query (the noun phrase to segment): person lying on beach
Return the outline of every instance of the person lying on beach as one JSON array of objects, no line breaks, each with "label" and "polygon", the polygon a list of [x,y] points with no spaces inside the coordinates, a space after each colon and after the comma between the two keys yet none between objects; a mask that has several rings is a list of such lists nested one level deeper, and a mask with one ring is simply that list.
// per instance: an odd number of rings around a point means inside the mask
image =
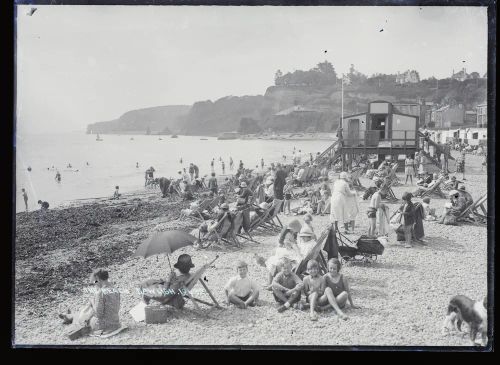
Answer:
[{"label": "person lying on beach", "polygon": [[275,251],[275,253],[266,260],[265,264],[269,274],[266,289],[270,289],[274,277],[280,269],[280,260],[285,257],[289,260],[292,267],[296,267],[302,259],[302,256],[299,248],[297,244],[297,236],[301,228],[300,222],[296,219],[294,219],[285,227],[281,231],[278,237],[278,246]]},{"label": "person lying on beach", "polygon": [[81,309],[77,315],[68,310],[68,312],[63,314],[59,314],[59,318],[63,319],[63,324],[69,324],[75,322],[84,327],[90,327],[91,331],[112,332],[120,328],[121,326],[119,318],[120,304],[120,294],[108,280],[109,276],[108,270],[98,269],[93,271],[91,278],[91,283],[95,288],[93,298],[86,303]]},{"label": "person lying on beach", "polygon": [[177,309],[181,309],[184,307],[185,303],[184,295],[190,296],[188,289],[186,287],[186,283],[191,276],[189,271],[195,266],[192,262],[191,256],[187,254],[181,254],[174,266],[174,270],[170,272],[165,280],[161,279],[150,279],[143,282],[139,285],[139,291],[144,302],[147,306],[153,300],[158,302],[163,305],[169,305]]},{"label": "person lying on beach", "polygon": [[302,285],[302,281],[292,270],[293,266],[291,261],[288,258],[284,257],[280,259],[281,271],[275,276],[272,282],[272,289],[274,300],[282,305],[277,309],[279,313],[281,313],[288,309],[296,303],[300,301]]},{"label": "person lying on beach", "polygon": [[236,264],[236,268],[238,275],[231,278],[225,285],[224,289],[228,303],[234,304],[241,309],[245,309],[249,306],[256,306],[259,295],[259,289],[256,283],[252,279],[248,278],[248,265],[243,260],[238,260]]}]

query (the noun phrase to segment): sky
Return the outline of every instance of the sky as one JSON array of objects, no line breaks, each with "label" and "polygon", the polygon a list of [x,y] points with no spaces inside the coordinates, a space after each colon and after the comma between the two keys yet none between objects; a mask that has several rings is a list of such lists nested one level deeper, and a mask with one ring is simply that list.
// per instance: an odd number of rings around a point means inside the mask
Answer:
[{"label": "sky", "polygon": [[487,7],[273,7],[161,6],[48,6],[38,6],[32,16],[27,14],[32,6],[17,6],[16,53],[17,132],[50,133],[56,131],[84,131],[88,123],[116,119],[128,110],[163,105],[192,105],[195,101],[216,100],[225,96],[261,95],[273,84],[276,70],[280,69],[283,73],[311,69],[318,63],[327,60],[332,63],[338,74],[347,73],[351,64],[363,74],[383,73],[392,74],[409,69],[417,69],[422,79],[430,77],[444,78],[466,66],[467,72],[477,71],[482,75],[487,71]]}]

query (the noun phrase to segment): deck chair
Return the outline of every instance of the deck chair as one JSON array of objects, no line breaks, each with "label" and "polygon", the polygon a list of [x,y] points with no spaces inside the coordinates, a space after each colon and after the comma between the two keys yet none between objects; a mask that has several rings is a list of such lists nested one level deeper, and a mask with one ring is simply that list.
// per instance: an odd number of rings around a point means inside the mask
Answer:
[{"label": "deck chair", "polygon": [[399,200],[395,195],[392,189],[391,184],[391,180],[387,179],[386,178],[380,188],[381,198],[390,202],[396,202]]},{"label": "deck chair", "polygon": [[220,196],[217,196],[211,200],[207,205],[206,210],[211,211],[212,211],[220,204],[221,198]]},{"label": "deck chair", "polygon": [[[217,255],[214,260],[202,266],[194,273],[191,276],[186,283],[187,292],[184,296],[192,300],[194,306],[199,309],[196,303],[197,302],[220,309],[222,308],[217,301],[208,287],[203,280],[204,275],[207,269],[217,260],[219,256]],[[198,282],[200,283],[213,302],[214,303],[210,303],[194,297],[190,293],[193,288]]]},{"label": "deck chair", "polygon": [[441,176],[431,187],[427,188],[421,188],[416,191],[415,196],[422,197],[422,198],[428,196],[435,196],[439,198],[446,198],[446,195],[441,191],[440,186],[444,180],[444,176]]},{"label": "deck chair", "polygon": [[221,239],[227,242],[230,238],[233,242],[229,241],[228,243],[236,243],[238,247],[241,247],[241,244],[237,237],[239,237],[251,242],[258,243],[258,242],[254,240],[250,233],[244,230],[243,226],[244,216],[244,211],[238,211],[233,218],[233,228],[231,232],[228,232],[228,236]]},{"label": "deck chair", "polygon": [[304,257],[299,263],[295,269],[295,273],[303,278],[305,271],[306,273],[307,265],[308,261],[315,258],[318,262],[320,267],[320,274],[324,275],[327,271],[326,265],[326,261],[323,256],[321,252],[325,239],[326,239],[331,228],[331,224],[327,229],[325,229],[317,240],[315,245],[311,249]]},{"label": "deck chair", "polygon": [[[268,229],[272,224],[272,220],[276,217],[283,202],[283,200],[274,199],[272,205],[264,211],[262,215],[256,219],[253,223],[250,224],[249,231],[251,232],[260,228],[264,229]],[[276,226],[278,225],[273,225]]]},{"label": "deck chair", "polygon": [[[197,209],[192,210],[190,217],[191,216],[192,216],[198,219],[205,220],[202,215],[202,212],[207,209],[209,205],[212,201],[212,199],[206,199],[202,201],[201,201],[197,208]],[[185,215],[181,212],[181,214],[179,218],[180,219],[184,218]]]},{"label": "deck chair", "polygon": [[396,172],[399,167],[399,162],[394,162],[391,167],[391,171],[389,175],[389,179],[391,180],[391,185],[393,186],[400,185],[402,184],[397,175]]},{"label": "deck chair", "polygon": [[354,169],[351,173],[351,180],[354,188],[357,190],[365,191],[366,189],[361,183],[359,179],[363,174],[365,171],[365,167],[361,167]]},{"label": "deck chair", "polygon": [[[482,225],[487,225],[487,193],[483,194],[478,200],[467,207],[460,215],[457,219],[459,221],[468,222],[477,224]],[[467,192],[462,191],[458,191],[462,194]],[[481,210],[479,213],[479,209]]]},{"label": "deck chair", "polygon": [[239,246],[239,242],[232,239],[232,226],[231,221],[229,216],[229,212],[222,216],[220,220],[210,227],[207,232],[203,234],[198,230],[198,235],[194,231],[191,233],[198,236],[199,246],[202,248],[208,248],[213,244],[218,245],[222,242],[225,244],[233,244]]},{"label": "deck chair", "polygon": [[272,205],[268,210],[266,215],[262,217],[258,226],[254,227],[254,229],[280,229],[283,227],[281,222],[279,219],[278,214],[280,213],[284,200],[274,199]]}]

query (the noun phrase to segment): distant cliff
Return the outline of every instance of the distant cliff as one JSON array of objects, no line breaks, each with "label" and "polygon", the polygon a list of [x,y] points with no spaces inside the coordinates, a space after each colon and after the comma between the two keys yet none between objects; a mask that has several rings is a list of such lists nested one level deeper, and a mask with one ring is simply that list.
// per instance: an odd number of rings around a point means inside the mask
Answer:
[{"label": "distant cliff", "polygon": [[87,133],[93,133],[112,134],[132,132],[140,132],[145,133],[149,130],[151,134],[163,133],[167,134],[176,133],[181,129],[179,123],[182,122],[182,117],[188,114],[191,107],[184,105],[172,105],[170,106],[162,106],[140,109],[127,112],[115,120],[94,123],[87,126]]},{"label": "distant cliff", "polygon": [[[277,73],[274,86],[268,87],[264,95],[244,96],[229,96],[213,101],[198,101],[191,106],[162,106],[131,111],[112,121],[95,123],[88,126],[88,132],[99,133],[124,133],[132,131],[147,131],[148,127],[153,135],[160,132],[193,135],[217,135],[222,132],[237,131],[243,134],[270,130],[278,132],[303,132],[307,131],[332,132],[337,128],[342,113],[341,96],[342,86],[330,64],[324,62],[308,72],[297,71],[285,74]],[[462,81],[447,79],[436,80],[432,78],[411,84],[397,84],[395,75],[386,75],[378,74],[368,77],[351,70],[349,80],[344,87],[344,100],[343,111],[345,115],[366,112],[370,101],[379,100],[408,103],[431,102],[437,107],[450,104],[463,104],[466,110],[474,110],[476,105],[486,101],[486,78],[473,78]]]}]

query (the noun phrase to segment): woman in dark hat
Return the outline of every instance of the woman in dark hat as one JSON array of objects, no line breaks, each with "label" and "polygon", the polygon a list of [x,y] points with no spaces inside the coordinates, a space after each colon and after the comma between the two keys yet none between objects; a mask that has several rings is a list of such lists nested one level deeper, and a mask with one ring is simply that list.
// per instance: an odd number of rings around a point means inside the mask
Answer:
[{"label": "woman in dark hat", "polygon": [[187,254],[181,254],[174,266],[175,270],[169,274],[166,280],[151,279],[146,281],[140,285],[140,293],[141,291],[143,301],[148,305],[151,299],[157,301],[164,305],[169,305],[174,307],[177,309],[182,309],[185,304],[184,296],[189,294],[185,284],[191,276],[188,271],[195,266],[192,262],[191,256]]}]

